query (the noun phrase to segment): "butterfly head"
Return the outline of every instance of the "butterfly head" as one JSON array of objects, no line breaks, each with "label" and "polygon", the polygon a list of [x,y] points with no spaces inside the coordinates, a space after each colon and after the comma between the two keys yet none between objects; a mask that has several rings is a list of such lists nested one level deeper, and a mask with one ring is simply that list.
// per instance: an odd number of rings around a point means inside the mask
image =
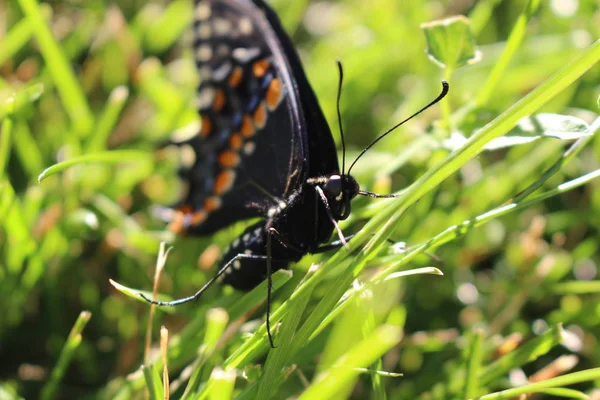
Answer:
[{"label": "butterfly head", "polygon": [[359,186],[357,181],[350,175],[339,175],[336,174],[329,176],[323,185],[323,190],[327,196],[336,220],[345,220],[349,216],[351,208],[350,204],[352,199],[359,193]]}]

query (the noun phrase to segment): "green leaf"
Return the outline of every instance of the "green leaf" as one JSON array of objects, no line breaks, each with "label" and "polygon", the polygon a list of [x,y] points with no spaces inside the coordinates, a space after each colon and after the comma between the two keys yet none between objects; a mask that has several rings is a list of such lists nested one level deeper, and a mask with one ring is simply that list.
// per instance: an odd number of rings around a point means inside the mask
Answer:
[{"label": "green leaf", "polygon": [[446,19],[429,22],[421,25],[421,28],[424,32],[428,47],[427,52],[428,56],[431,60],[442,68],[446,68],[454,70],[468,64],[473,64],[479,61],[482,56],[476,46],[475,40],[470,26],[470,22],[468,18],[464,16],[455,16]]},{"label": "green leaf", "polygon": [[[507,135],[495,139],[491,141],[484,146],[484,150],[495,150],[530,143],[540,139],[549,138],[563,140],[575,140],[584,137],[591,136],[593,133],[586,122],[576,117],[557,114],[543,113],[523,118],[518,123]],[[449,139],[444,142],[444,147],[451,150],[457,149],[461,147],[469,140],[460,134],[454,133]]]}]

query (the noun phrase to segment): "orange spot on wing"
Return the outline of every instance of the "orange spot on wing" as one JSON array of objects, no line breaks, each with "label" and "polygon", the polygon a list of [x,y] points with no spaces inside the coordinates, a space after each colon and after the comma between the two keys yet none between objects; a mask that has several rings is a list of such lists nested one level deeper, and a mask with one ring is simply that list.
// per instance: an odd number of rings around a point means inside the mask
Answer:
[{"label": "orange spot on wing", "polygon": [[253,71],[253,73],[256,77],[260,78],[264,76],[269,68],[270,68],[270,63],[268,60],[264,59],[255,62],[252,67]]},{"label": "orange spot on wing", "polygon": [[243,143],[243,139],[239,133],[233,133],[230,137],[229,142],[230,148],[234,150],[238,150],[242,147]]},{"label": "orange spot on wing", "polygon": [[265,96],[267,106],[269,110],[273,110],[277,107],[283,96],[283,88],[280,79],[274,78],[270,83]]},{"label": "orange spot on wing", "polygon": [[242,137],[243,135],[246,139],[254,135],[255,133],[255,129],[251,118],[247,115],[245,115],[242,120],[241,131]]},{"label": "orange spot on wing", "polygon": [[225,170],[218,174],[215,180],[214,187],[214,194],[222,194],[230,190],[235,180],[235,172],[231,170]]},{"label": "orange spot on wing", "polygon": [[204,207],[207,212],[211,212],[217,209],[221,206],[221,202],[220,198],[216,197],[210,197],[206,199],[204,203]]},{"label": "orange spot on wing", "polygon": [[241,82],[243,75],[243,69],[239,66],[234,69],[230,75],[228,82],[230,87],[234,88],[238,86]]},{"label": "orange spot on wing", "polygon": [[225,151],[221,153],[220,153],[218,157],[218,162],[220,166],[225,167],[229,167],[229,168],[237,166],[239,163],[240,159],[239,155],[235,152],[231,151]]},{"label": "orange spot on wing", "polygon": [[211,132],[212,128],[212,123],[209,117],[205,115],[201,115],[201,128],[200,135],[204,137],[208,136]]},{"label": "orange spot on wing", "polygon": [[184,212],[177,212],[175,216],[171,222],[168,225],[167,229],[172,232],[178,234],[182,233],[183,229]]},{"label": "orange spot on wing", "polygon": [[197,225],[203,222],[207,217],[207,212],[204,210],[200,210],[193,213],[192,213],[191,217],[191,221],[192,225]]},{"label": "orange spot on wing", "polygon": [[267,112],[266,107],[264,102],[261,102],[255,111],[253,116],[254,118],[254,123],[257,128],[260,129],[264,128],[265,125],[267,120]]},{"label": "orange spot on wing", "polygon": [[213,104],[213,111],[216,112],[220,112],[223,108],[225,104],[225,96],[222,90],[217,90],[215,94],[215,96]]}]

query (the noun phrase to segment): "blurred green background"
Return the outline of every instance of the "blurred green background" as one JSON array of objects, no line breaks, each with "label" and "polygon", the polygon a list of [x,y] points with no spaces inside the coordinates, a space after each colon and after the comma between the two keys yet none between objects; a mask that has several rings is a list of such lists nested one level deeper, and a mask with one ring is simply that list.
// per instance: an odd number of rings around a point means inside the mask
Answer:
[{"label": "blurred green background", "polygon": [[[149,211],[154,204],[169,205],[177,200],[176,159],[155,149],[176,130],[198,119],[192,105],[197,78],[191,55],[192,1],[64,1],[6,0],[0,3],[0,346],[0,398],[37,398],[42,393],[49,398],[142,398],[141,374],[126,377],[142,364],[149,307],[114,290],[108,279],[146,291],[152,288],[156,256],[162,239],[173,245],[159,289],[173,298],[191,294],[211,277],[220,252],[243,228],[245,222],[206,238],[173,238]],[[300,52],[308,75],[339,144],[335,110],[337,83],[336,58],[343,62],[346,77],[341,110],[351,159],[375,137],[438,95],[441,79],[449,79],[452,88],[445,105],[433,107],[391,135],[360,160],[353,172],[364,189],[382,192],[403,190],[447,156],[455,134],[468,138],[580,54],[600,36],[600,10],[597,0],[503,1],[348,0],[340,1],[277,0],[271,2]],[[372,297],[357,305],[377,326],[385,322],[401,328],[402,335],[372,368],[404,376],[364,373],[350,381],[332,398],[465,398],[519,385],[546,366],[552,366],[547,378],[600,365],[600,281],[598,277],[600,200],[597,181],[584,186],[469,230],[431,254],[420,254],[403,268],[438,267],[445,276],[412,276],[373,288]],[[541,177],[572,142],[544,139],[480,154],[414,204],[398,224],[388,229],[391,239],[412,246],[426,242],[445,229],[502,205]],[[352,314],[338,316],[289,363],[298,369],[274,386],[274,399],[300,394],[319,372],[327,371],[332,343],[360,341],[361,330]],[[203,344],[206,310],[234,303],[242,294],[216,285],[196,304],[155,314],[153,343],[157,343],[158,327],[165,324],[173,335],[197,320],[185,346],[174,344],[172,375],[175,379]],[[448,72],[430,60],[421,24],[456,15],[466,16],[481,59]],[[568,115],[590,124],[597,118],[600,72],[597,64],[538,111]],[[455,387],[469,369],[469,347],[481,336],[479,365],[488,365],[562,322],[562,339],[509,364],[468,391]],[[578,156],[541,184],[541,192],[599,168],[600,142],[592,137]],[[210,365],[220,366],[264,320],[264,307],[259,307],[212,357]],[[82,310],[91,311],[91,317],[63,370],[50,380],[73,324]],[[331,253],[307,257],[293,267],[294,277],[275,295],[276,307],[288,298],[310,266],[331,258]],[[352,217],[343,227],[346,233],[355,232],[386,203],[357,198]],[[115,150],[129,151],[68,168],[38,183],[38,174],[54,163]],[[403,256],[388,248],[369,261],[361,281]],[[336,277],[316,285],[307,309],[315,308]],[[501,63],[511,37],[513,50],[493,85],[487,87],[493,68]],[[572,388],[589,394],[600,384],[597,376]],[[265,349],[238,370],[264,363]],[[235,393],[245,393],[254,381],[245,382],[240,373]],[[211,367],[200,374],[208,380]]]}]

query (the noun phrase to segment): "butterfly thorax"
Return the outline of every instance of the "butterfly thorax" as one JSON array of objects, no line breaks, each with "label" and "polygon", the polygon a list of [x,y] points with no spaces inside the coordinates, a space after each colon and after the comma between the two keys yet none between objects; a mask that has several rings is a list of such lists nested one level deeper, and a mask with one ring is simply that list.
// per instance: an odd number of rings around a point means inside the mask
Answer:
[{"label": "butterfly thorax", "polygon": [[[271,250],[272,270],[275,271],[287,267],[290,262],[296,262],[308,253],[316,253],[321,245],[330,241],[334,227],[331,217],[319,192],[323,193],[327,200],[331,214],[335,220],[344,220],[350,212],[350,202],[358,192],[358,185],[352,176],[344,175],[333,175],[309,179],[290,195],[285,202],[273,207],[268,218],[249,227],[224,251],[223,260],[229,260],[240,254],[256,256],[267,256],[267,235],[271,235]],[[234,262],[231,272],[224,274],[224,282],[240,289],[250,289],[266,278],[267,273],[265,260],[244,259]]]}]

